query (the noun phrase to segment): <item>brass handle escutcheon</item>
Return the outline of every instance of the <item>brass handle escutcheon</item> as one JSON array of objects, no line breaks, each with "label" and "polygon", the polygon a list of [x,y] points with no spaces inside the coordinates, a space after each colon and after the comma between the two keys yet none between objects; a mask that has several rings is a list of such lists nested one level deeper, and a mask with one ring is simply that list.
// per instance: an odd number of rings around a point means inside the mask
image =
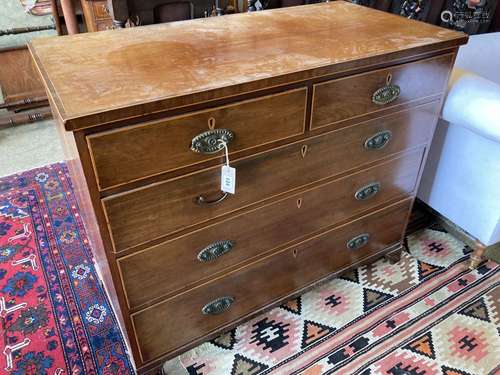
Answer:
[{"label": "brass handle escutcheon", "polygon": [[387,130],[376,133],[365,141],[364,146],[366,149],[377,150],[381,149],[385,147],[392,137],[392,132],[388,130]]},{"label": "brass handle escutcheon", "polygon": [[346,245],[348,249],[352,250],[356,250],[364,246],[368,243],[370,236],[368,233],[364,233],[357,236],[348,241]]},{"label": "brass handle escutcheon", "polygon": [[197,257],[199,261],[204,262],[208,262],[220,257],[225,254],[232,250],[236,242],[229,240],[222,240],[213,243],[209,245],[199,252]]},{"label": "brass handle escutcheon", "polygon": [[377,105],[385,105],[390,103],[398,99],[401,92],[401,88],[397,85],[391,84],[392,78],[392,74],[388,74],[386,81],[386,85],[378,89],[373,93],[372,98],[372,102]]},{"label": "brass handle escutcheon", "polygon": [[374,182],[362,187],[355,192],[355,199],[361,201],[367,200],[373,197],[380,191],[381,185],[379,182]]},{"label": "brass handle escutcheon", "polygon": [[219,197],[213,200],[208,200],[205,196],[201,195],[197,197],[196,196],[195,202],[197,205],[202,206],[207,206],[214,205],[220,203],[225,200],[228,196],[229,194],[221,191]]},{"label": "brass handle escutcheon", "polygon": [[199,134],[193,138],[191,144],[190,149],[194,152],[204,154],[213,154],[218,152],[224,149],[224,143],[229,144],[234,138],[234,133],[227,129],[214,129]]},{"label": "brass handle escutcheon", "polygon": [[202,309],[202,313],[205,315],[216,315],[228,310],[233,303],[235,299],[234,297],[229,296],[225,296],[216,299],[212,301],[205,305]]}]

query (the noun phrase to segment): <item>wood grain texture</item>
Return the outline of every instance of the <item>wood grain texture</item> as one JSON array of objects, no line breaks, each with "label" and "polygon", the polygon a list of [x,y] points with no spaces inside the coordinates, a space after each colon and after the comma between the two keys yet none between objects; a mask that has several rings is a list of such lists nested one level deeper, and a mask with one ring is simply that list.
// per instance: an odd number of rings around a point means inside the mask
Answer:
[{"label": "wood grain texture", "polygon": [[30,54],[27,48],[15,48],[17,49],[4,50],[0,52],[0,86],[6,103],[11,103],[29,98],[46,97],[43,85],[38,73],[34,67]]},{"label": "wood grain texture", "polygon": [[[262,306],[288,294],[294,290],[313,282],[349,264],[355,264],[371,254],[379,251],[399,241],[404,224],[400,218],[408,212],[410,201],[405,201],[372,214],[296,245],[284,251],[261,260],[245,268],[234,272],[224,277],[137,313],[132,316],[143,360],[147,361],[174,349],[180,344],[186,343],[244,315],[257,310]],[[222,296],[230,296],[236,299],[232,307],[220,315],[203,315],[201,309],[205,304]],[[347,241],[363,232],[371,235],[368,244],[357,250],[349,250],[346,245]],[[268,278],[262,275],[272,275],[273,281],[271,285]],[[304,272],[306,264],[308,272]]]},{"label": "wood grain texture", "polygon": [[[392,107],[420,98],[431,96],[442,92],[452,65],[453,55],[448,54],[412,63],[396,66],[387,69],[383,69],[326,82],[314,85],[311,124],[311,128],[314,129],[329,125],[333,128],[337,122],[360,116]],[[400,86],[401,92],[399,98],[392,102],[381,106],[372,102],[372,96],[375,91],[385,86],[388,76],[392,77],[391,84]]]},{"label": "wood grain texture", "polygon": [[[401,157],[337,180],[332,181],[249,212],[232,217],[226,220],[125,258],[118,260],[129,304],[132,308],[213,275],[239,263],[332,225],[364,211],[372,209],[388,201],[411,195],[415,188],[415,184],[423,154],[423,149],[419,148]],[[200,262],[197,257],[199,252],[207,246],[221,240],[231,240],[235,245],[230,252],[210,262]],[[354,195],[357,190],[373,182],[380,182],[380,192],[370,199],[364,200],[357,200]],[[179,273],[185,277],[179,278]]]},{"label": "wood grain texture", "polygon": [[228,145],[231,159],[239,151],[285,139],[302,134],[305,126],[306,88],[303,88],[209,110],[189,114],[152,123],[147,123],[91,135],[87,138],[95,168],[97,179],[100,187],[104,188],[149,176],[159,173],[201,163],[213,159],[220,159],[223,152],[206,155],[190,151],[191,142],[194,137],[212,129],[227,129],[233,132],[235,137]]},{"label": "wood grain texture", "polygon": [[[376,119],[279,148],[270,152],[235,161],[231,164],[237,169],[237,193],[218,205],[202,207],[195,204],[196,197],[202,195],[215,198],[220,192],[220,167],[215,167],[182,177],[103,199],[103,205],[116,251],[119,252],[209,220],[255,203],[345,171],[427,142],[430,138],[438,113],[438,103],[431,103],[419,107]],[[393,135],[387,146],[380,150],[365,150],[364,143],[366,139],[383,130],[390,130]],[[303,158],[301,150],[304,146],[308,148]]]},{"label": "wood grain texture", "polygon": [[369,65],[382,56],[395,60],[428,51],[455,47],[468,39],[465,34],[427,24],[407,20],[401,17],[340,1],[328,3],[286,8],[248,14],[239,14],[121,30],[59,38],[46,38],[33,41],[29,47],[54,97],[54,101],[67,129],[83,128],[206,100],[231,96],[254,90],[317,77],[321,74],[331,74],[356,65]]}]

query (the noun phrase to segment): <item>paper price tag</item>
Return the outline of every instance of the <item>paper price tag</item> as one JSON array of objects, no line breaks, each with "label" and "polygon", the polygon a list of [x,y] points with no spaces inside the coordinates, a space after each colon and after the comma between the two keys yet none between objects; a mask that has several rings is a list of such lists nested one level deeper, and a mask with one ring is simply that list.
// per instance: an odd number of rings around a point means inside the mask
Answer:
[{"label": "paper price tag", "polygon": [[223,165],[221,169],[221,191],[226,192],[231,194],[235,194],[236,176],[236,172],[235,168],[233,168],[227,165]]}]

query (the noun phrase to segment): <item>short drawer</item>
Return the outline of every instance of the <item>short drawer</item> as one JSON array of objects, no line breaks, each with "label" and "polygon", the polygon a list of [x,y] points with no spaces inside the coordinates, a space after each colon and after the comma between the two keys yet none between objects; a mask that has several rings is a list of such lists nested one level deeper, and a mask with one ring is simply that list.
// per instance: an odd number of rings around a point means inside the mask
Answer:
[{"label": "short drawer", "polygon": [[129,305],[133,308],[168,293],[190,285],[238,263],[315,232],[388,201],[409,196],[414,190],[423,155],[424,148],[420,148],[400,157],[343,178],[329,182],[314,188],[210,226],[127,257],[120,258],[118,262]]},{"label": "short drawer", "polygon": [[196,164],[221,157],[224,148],[220,140],[226,140],[230,153],[236,152],[299,135],[304,132],[306,97],[307,88],[302,88],[221,107],[163,120],[90,135],[87,139],[99,187],[104,189],[138,179]]},{"label": "short drawer", "polygon": [[172,351],[220,328],[302,288],[336,271],[340,270],[382,250],[392,244],[396,244],[401,240],[411,201],[407,200],[337,228],[238,270],[218,279],[141,311],[131,316],[143,363]]},{"label": "short drawer", "polygon": [[453,62],[453,54],[448,54],[416,62],[374,71],[325,82],[314,85],[311,124],[312,129],[319,128],[330,125],[335,129],[335,124],[341,121],[389,108],[414,100],[438,94],[444,90],[449,71]]},{"label": "short drawer", "polygon": [[[329,177],[428,142],[435,124],[439,103],[433,103],[315,137],[251,157],[242,159],[233,163],[237,171],[237,181],[236,194],[223,200],[220,191],[220,167],[215,167],[175,179],[105,198],[102,202],[107,218],[116,253],[171,234],[274,196]],[[200,196],[203,202],[211,201],[218,202],[214,204],[200,203]],[[373,148],[366,146],[371,140]]]}]

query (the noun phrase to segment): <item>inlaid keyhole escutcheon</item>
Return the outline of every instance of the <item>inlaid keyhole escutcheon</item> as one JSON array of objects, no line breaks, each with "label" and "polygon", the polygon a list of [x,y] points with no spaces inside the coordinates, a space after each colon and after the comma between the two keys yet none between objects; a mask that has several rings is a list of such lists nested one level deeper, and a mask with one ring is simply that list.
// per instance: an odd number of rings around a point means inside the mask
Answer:
[{"label": "inlaid keyhole escutcheon", "polygon": [[303,145],[301,148],[301,154],[302,158],[305,158],[306,155],[308,150],[308,146],[307,145]]},{"label": "inlaid keyhole escutcheon", "polygon": [[297,208],[298,208],[300,209],[302,205],[302,198],[298,198],[296,204],[297,204]]},{"label": "inlaid keyhole escutcheon", "polygon": [[215,118],[211,117],[208,120],[208,127],[211,131],[212,130],[215,128],[215,124],[216,122]]}]

